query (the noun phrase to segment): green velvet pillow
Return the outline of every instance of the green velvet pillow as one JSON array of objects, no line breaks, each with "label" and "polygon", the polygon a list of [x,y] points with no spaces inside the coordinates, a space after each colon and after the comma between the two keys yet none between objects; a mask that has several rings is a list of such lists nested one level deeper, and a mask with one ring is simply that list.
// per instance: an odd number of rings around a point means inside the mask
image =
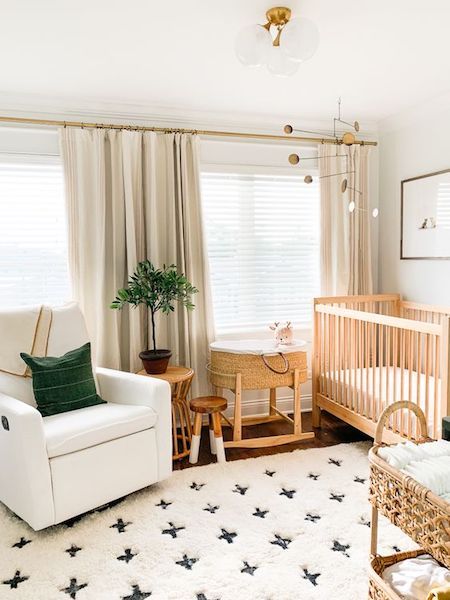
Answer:
[{"label": "green velvet pillow", "polygon": [[92,370],[90,342],[79,348],[68,352],[60,357],[34,357],[23,352],[19,355],[31,369],[34,394],[38,410],[44,417],[94,405],[105,403],[97,394],[95,382]]}]

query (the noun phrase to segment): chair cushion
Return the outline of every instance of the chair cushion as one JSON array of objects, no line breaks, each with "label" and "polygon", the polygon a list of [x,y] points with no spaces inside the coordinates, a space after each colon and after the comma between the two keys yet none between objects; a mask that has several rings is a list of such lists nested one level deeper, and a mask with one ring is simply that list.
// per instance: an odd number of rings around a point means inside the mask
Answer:
[{"label": "chair cushion", "polygon": [[38,410],[44,417],[64,412],[104,403],[102,399],[98,396],[92,370],[90,342],[78,348],[70,351],[60,357],[34,357],[26,353],[19,354],[32,371],[32,377],[33,389]]},{"label": "chair cushion", "polygon": [[49,416],[43,418],[43,424],[49,458],[63,455],[74,452],[151,428],[155,425],[157,418],[156,412],[151,408],[146,406],[106,403],[98,405]]}]

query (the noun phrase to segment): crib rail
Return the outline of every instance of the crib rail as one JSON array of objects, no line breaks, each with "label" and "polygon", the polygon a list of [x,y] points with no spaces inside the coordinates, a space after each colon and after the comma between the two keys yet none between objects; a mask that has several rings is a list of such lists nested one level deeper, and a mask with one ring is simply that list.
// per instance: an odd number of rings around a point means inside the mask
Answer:
[{"label": "crib rail", "polygon": [[450,316],[450,307],[437,306],[433,306],[407,301],[400,301],[399,306],[400,312],[399,316],[410,319],[433,323],[437,324],[441,324],[444,317]]},{"label": "crib rail", "polygon": [[[450,414],[450,400],[448,391],[449,353],[449,316],[441,309],[428,310],[428,314],[438,315],[440,319],[423,321],[393,315],[403,314],[414,315],[410,310],[426,312],[422,304],[419,309],[412,303],[402,303],[398,295],[384,296],[365,296],[359,302],[357,297],[345,297],[331,298],[329,303],[319,303],[326,298],[316,299],[314,317],[313,398],[313,420],[316,427],[320,418],[320,409],[325,409],[371,435],[375,432],[376,422],[385,408],[397,400],[407,400],[420,407],[426,413],[430,436],[436,439],[440,436],[442,416]],[[416,439],[418,435],[417,424],[411,413],[396,413],[391,419],[389,426],[392,441],[402,438]],[[366,304],[366,310],[356,310],[346,307]],[[386,303],[391,314],[379,311],[386,308]],[[367,307],[375,307],[376,312],[367,311]]]}]

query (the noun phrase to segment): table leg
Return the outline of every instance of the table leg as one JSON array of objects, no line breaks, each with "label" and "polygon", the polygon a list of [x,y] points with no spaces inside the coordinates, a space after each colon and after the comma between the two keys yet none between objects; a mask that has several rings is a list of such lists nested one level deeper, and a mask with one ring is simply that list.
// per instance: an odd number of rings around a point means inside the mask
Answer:
[{"label": "table leg", "polygon": [[195,413],[193,433],[191,445],[189,463],[194,464],[198,462],[199,449],[200,445],[201,432],[202,422],[202,413]]},{"label": "table leg", "polygon": [[212,417],[214,430],[215,441],[215,445],[217,457],[217,462],[221,463],[226,461],[224,446],[221,427],[221,417],[220,413],[213,413]]},{"label": "table leg", "polygon": [[209,430],[210,446],[211,454],[216,454],[216,447],[215,443],[214,426],[213,421],[212,414],[209,414]]}]

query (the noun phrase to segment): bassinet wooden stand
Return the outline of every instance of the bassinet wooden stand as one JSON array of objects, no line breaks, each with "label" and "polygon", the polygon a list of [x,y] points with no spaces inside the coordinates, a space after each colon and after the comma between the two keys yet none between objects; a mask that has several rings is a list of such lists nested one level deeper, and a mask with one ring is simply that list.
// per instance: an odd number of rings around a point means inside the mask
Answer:
[{"label": "bassinet wooden stand", "polygon": [[[222,390],[227,389],[233,392],[235,398],[233,418],[229,419],[224,416],[224,425],[232,426],[233,434],[233,440],[224,442],[225,448],[256,448],[276,446],[314,438],[314,432],[302,432],[301,397],[301,384],[307,380],[307,372],[306,353],[302,351],[289,353],[289,367],[286,372],[282,372],[285,366],[284,359],[279,355],[274,355],[266,358],[267,363],[278,372],[274,372],[264,364],[262,357],[254,354],[236,354],[219,351],[211,351],[211,363],[208,367],[211,382],[215,388],[217,395],[222,395]],[[269,406],[269,414],[260,416],[242,416],[242,391],[247,390],[261,390],[270,389]],[[262,437],[243,438],[242,427],[277,421],[284,420],[292,425],[292,433]],[[290,387],[293,391],[293,416],[291,417],[280,410],[277,406],[277,387]]]}]

